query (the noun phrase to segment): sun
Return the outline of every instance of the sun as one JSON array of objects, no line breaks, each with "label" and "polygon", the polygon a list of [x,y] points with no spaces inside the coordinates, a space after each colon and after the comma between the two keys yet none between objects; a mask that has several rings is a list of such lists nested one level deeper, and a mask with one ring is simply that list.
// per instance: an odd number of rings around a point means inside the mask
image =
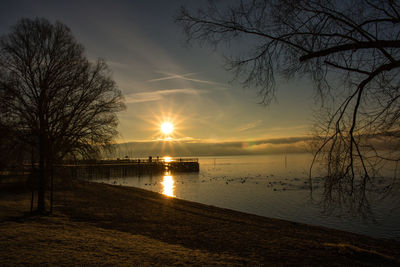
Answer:
[{"label": "sun", "polygon": [[172,133],[174,128],[173,124],[169,122],[163,122],[161,125],[161,129],[162,133],[165,133],[163,134],[168,135]]},{"label": "sun", "polygon": [[[183,125],[186,120],[185,116],[182,116],[182,110],[175,110],[173,111],[170,107],[168,111],[164,107],[160,106],[159,109],[154,109],[150,112],[152,116],[148,116],[148,119],[146,119],[152,126],[150,129],[154,132],[151,139],[155,141],[163,141],[163,145],[164,144],[172,142],[178,143],[183,135],[182,130],[186,129]],[[158,145],[158,142],[153,143]]]}]

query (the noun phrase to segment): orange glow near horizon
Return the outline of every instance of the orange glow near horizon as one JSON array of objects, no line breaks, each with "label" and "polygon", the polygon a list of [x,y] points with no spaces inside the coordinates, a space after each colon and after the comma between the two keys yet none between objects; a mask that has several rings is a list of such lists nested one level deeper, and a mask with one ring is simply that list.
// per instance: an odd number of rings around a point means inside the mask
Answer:
[{"label": "orange glow near horizon", "polygon": [[163,157],[164,162],[169,163],[167,162],[172,162],[172,158],[168,156],[164,156],[166,157]]}]

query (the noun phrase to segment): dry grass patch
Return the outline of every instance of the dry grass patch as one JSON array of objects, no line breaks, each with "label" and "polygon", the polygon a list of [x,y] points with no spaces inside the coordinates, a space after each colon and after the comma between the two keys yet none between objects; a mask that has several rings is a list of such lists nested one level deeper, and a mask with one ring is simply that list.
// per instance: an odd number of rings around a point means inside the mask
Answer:
[{"label": "dry grass patch", "polygon": [[136,235],[119,231],[100,228],[81,222],[72,222],[64,217],[37,217],[18,222],[4,222],[0,224],[0,243],[2,248],[0,252],[1,265],[87,265],[168,265],[226,265],[235,266],[245,263],[245,259],[231,255],[210,253],[210,252],[186,248],[182,246],[169,244],[141,235]]}]

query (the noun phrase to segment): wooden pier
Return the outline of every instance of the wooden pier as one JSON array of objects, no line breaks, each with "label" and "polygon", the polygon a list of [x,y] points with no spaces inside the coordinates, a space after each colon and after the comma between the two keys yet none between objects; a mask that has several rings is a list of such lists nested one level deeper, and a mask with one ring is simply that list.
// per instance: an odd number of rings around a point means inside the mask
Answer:
[{"label": "wooden pier", "polygon": [[105,160],[89,160],[69,162],[64,162],[64,164],[58,165],[57,169],[65,170],[66,172],[70,172],[71,176],[77,178],[81,178],[92,179],[101,178],[120,177],[137,176],[157,174],[161,174],[167,172],[199,172],[199,163],[197,158],[172,158],[168,157],[160,158],[154,158],[151,157],[147,158],[125,159],[119,159],[113,160],[109,159]]}]

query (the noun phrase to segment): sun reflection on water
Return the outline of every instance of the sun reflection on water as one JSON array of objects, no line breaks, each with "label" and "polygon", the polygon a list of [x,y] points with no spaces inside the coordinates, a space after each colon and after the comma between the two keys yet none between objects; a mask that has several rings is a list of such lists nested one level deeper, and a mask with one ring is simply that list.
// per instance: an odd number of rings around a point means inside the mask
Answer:
[{"label": "sun reflection on water", "polygon": [[175,188],[173,176],[168,173],[165,173],[164,177],[163,175],[163,180],[161,183],[163,186],[163,190],[162,194],[167,195],[165,196],[175,197],[174,192],[174,188]]}]

